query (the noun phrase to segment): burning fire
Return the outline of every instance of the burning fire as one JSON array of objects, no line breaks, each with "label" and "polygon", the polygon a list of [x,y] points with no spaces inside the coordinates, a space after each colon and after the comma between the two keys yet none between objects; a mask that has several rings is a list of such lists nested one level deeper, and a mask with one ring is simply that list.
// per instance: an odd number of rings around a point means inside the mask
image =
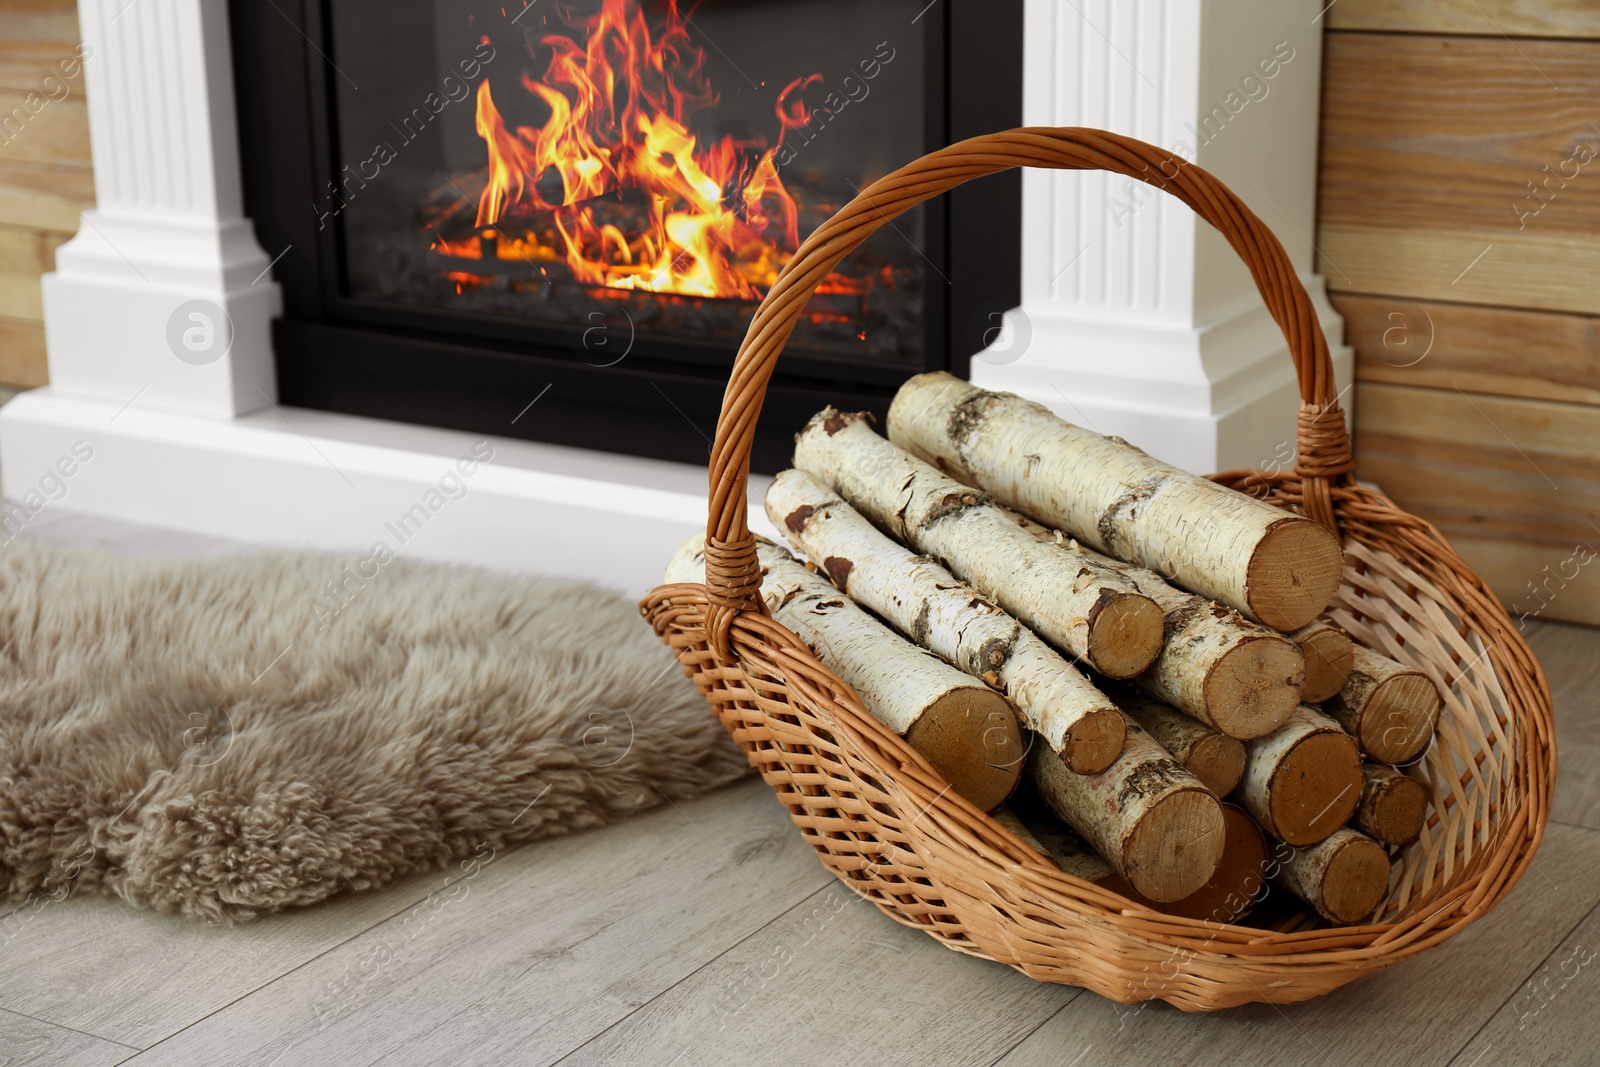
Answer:
[{"label": "burning fire", "polygon": [[[532,261],[564,261],[576,281],[592,285],[701,296],[759,299],[797,246],[797,207],[773,163],[785,130],[804,125],[811,116],[797,94],[820,76],[797,79],[779,92],[774,110],[779,124],[778,144],[724,138],[702,145],[689,130],[688,114],[718,102],[704,71],[705,54],[689,37],[687,20],[671,0],[665,23],[654,36],[635,0],[605,0],[598,14],[568,23],[569,34],[542,38],[553,57],[541,81],[523,75],[522,86],[547,104],[551,116],[541,128],[507,128],[485,79],[476,93],[476,130],[488,148],[488,181],[478,201],[477,227],[486,234],[479,255],[521,256]],[[553,224],[558,246],[544,248],[531,231],[550,227],[499,225],[529,215]]]}]

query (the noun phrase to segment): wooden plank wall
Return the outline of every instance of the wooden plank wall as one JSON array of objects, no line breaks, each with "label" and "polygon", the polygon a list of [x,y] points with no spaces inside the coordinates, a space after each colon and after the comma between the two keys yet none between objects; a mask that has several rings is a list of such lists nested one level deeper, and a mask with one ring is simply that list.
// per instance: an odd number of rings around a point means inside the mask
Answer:
[{"label": "wooden plank wall", "polygon": [[[83,74],[76,66],[78,34],[76,0],[0,0],[0,386],[22,387],[45,384],[47,376],[39,276],[54,268],[55,248],[77,231],[80,210],[94,204]],[[77,71],[75,77],[63,77],[62,63]]]},{"label": "wooden plank wall", "polygon": [[1600,386],[1600,4],[1590,0],[1339,0],[1327,12],[1319,198],[1319,262],[1356,352],[1356,441],[1359,476],[1377,483],[1399,503],[1436,523],[1515,613],[1600,624]]}]

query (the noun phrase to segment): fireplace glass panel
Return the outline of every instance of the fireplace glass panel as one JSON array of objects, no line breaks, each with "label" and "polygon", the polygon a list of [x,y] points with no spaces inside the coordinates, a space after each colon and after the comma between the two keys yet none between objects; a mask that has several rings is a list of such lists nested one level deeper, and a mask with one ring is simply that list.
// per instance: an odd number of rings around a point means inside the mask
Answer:
[{"label": "fireplace glass panel", "polygon": [[[896,0],[711,0],[690,8],[659,0],[537,0],[529,6],[456,0],[409,3],[343,0],[330,11],[337,175],[313,207],[319,226],[338,228],[343,295],[372,304],[507,318],[576,331],[624,313],[635,333],[731,349],[742,336],[755,306],[800,240],[866,184],[924,151],[927,99],[919,4]],[[884,227],[825,279],[789,344],[795,350],[916,370],[924,365],[925,299],[931,274],[920,207]]]}]

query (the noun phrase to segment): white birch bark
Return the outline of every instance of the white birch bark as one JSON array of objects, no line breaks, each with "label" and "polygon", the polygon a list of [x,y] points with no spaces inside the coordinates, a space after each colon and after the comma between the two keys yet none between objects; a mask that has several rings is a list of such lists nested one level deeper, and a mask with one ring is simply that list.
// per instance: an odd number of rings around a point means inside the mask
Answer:
[{"label": "white birch bark", "polygon": [[1123,717],[1115,706],[1071,664],[995,604],[937,564],[888,538],[830,489],[797,468],[777,475],[764,498],[769,519],[846,593],[918,644],[1012,697],[1025,721],[1075,772],[1102,772],[1121,752],[1125,729]]},{"label": "white birch bark", "polygon": [[[922,753],[959,794],[988,811],[1008,796],[1022,774],[1024,750],[1015,711],[1004,696],[897,635],[780,547],[764,541],[757,546],[763,574],[762,594],[774,618],[795,633],[821,661],[854,691],[871,714]],[[666,582],[704,582],[704,535],[685,541],[668,565]]]},{"label": "white birch bark", "polygon": [[1123,754],[1106,771],[1091,775],[1075,774],[1044,747],[1035,747],[1028,759],[1028,776],[1041,798],[1143,896],[1158,902],[1178,900],[1200,889],[1215,873],[1225,844],[1224,821],[1219,801],[1138,725],[1129,720]]},{"label": "white birch bark", "polygon": [[1344,687],[1354,664],[1354,643],[1346,632],[1331,622],[1319,619],[1287,635],[1300,647],[1306,663],[1306,675],[1301,698],[1307,703],[1320,704],[1336,694]]},{"label": "white birch bark", "polygon": [[1301,705],[1277,731],[1248,743],[1245,773],[1235,797],[1265,831],[1295,847],[1309,845],[1325,838],[1349,820],[1359,802],[1362,786],[1361,764],[1356,744],[1334,721],[1311,706]]},{"label": "white birch bark", "polygon": [[[1025,820],[1008,811],[995,816],[1064,872],[1083,881],[1142,901],[1123,877],[1081,837],[1062,822],[1048,818]],[[1013,824],[1021,829],[1020,834]]]},{"label": "white birch bark", "polygon": [[1355,830],[1342,828],[1318,844],[1296,850],[1288,860],[1277,867],[1273,881],[1309,904],[1324,918],[1336,924],[1354,924],[1369,916],[1381,902],[1388,885],[1391,866],[1389,854],[1380,844]]},{"label": "white birch bark", "polygon": [[1243,743],[1157,700],[1123,687],[1111,694],[1114,701],[1219,798],[1228,796],[1238,785],[1244,773],[1246,753]]},{"label": "white birch bark", "polygon": [[1352,669],[1342,690],[1327,702],[1326,711],[1360,742],[1363,752],[1382,763],[1407,764],[1421,756],[1432,742],[1442,706],[1440,694],[1427,675],[1356,644]]},{"label": "white birch bark", "polygon": [[797,438],[794,464],[827,484],[892,538],[929,556],[988,595],[1051,644],[1112,677],[1126,677],[1146,668],[1161,644],[1161,610],[1120,574],[1087,558],[1071,559],[1034,542],[981,494],[959,484],[881,438],[861,416],[829,409],[814,417]]},{"label": "white birch bark", "polygon": [[1185,587],[1279,629],[1295,629],[1318,616],[1337,591],[1343,564],[1338,538],[1318,524],[1155,459],[1119,438],[1103,436],[1065,422],[1044,406],[1010,394],[987,392],[942,371],[913,377],[900,388],[888,414],[889,439],[961,481],[990,493],[1002,502],[1070,534],[1101,552],[1153,569]]},{"label": "white birch bark", "polygon": [[1230,736],[1244,740],[1264,735],[1280,727],[1301,702],[1305,660],[1297,645],[1282,634],[1249,621],[1236,612],[1174,587],[1152,571],[1106,557],[1020,514],[1006,510],[1014,523],[1037,539],[1120,573],[1164,611],[1164,640],[1160,653],[1146,670],[1129,680],[1131,685]]}]

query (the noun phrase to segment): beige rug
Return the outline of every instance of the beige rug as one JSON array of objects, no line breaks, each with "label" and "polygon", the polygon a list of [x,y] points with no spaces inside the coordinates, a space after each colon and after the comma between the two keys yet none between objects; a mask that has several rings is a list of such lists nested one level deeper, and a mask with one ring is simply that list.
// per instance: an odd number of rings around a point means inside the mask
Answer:
[{"label": "beige rug", "polygon": [[0,893],[11,908],[83,891],[111,893],[139,906],[225,923],[308,903],[537,838],[589,829],[720,786],[747,772],[746,762],[627,598],[575,581],[514,578],[387,559],[272,553],[204,560],[150,561],[9,541],[0,550]]}]

